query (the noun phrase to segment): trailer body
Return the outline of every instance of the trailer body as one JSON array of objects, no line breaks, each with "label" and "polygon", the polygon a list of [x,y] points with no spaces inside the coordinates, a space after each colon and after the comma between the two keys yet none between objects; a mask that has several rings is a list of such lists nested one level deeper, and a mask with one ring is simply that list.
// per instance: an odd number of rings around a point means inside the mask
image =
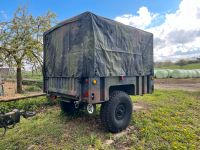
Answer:
[{"label": "trailer body", "polygon": [[44,65],[43,69],[44,79],[44,92],[50,95],[60,96],[64,99],[89,103],[94,104],[108,101],[111,93],[116,90],[125,92],[130,95],[141,95],[153,92],[153,34],[103,17],[101,17],[89,12],[85,12],[85,13],[64,21],[44,33]]}]

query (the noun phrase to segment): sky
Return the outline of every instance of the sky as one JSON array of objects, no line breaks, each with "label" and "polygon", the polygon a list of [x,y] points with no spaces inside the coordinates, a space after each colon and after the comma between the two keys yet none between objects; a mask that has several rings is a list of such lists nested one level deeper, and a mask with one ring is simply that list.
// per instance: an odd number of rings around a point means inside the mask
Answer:
[{"label": "sky", "polygon": [[154,33],[154,61],[161,61],[170,60],[175,61],[182,58],[191,58],[200,57],[200,0],[132,0],[73,0],[9,0],[0,0],[0,21],[7,21],[12,18],[14,12],[18,6],[28,5],[29,12],[35,16],[44,15],[49,9],[57,14],[57,20],[60,21],[64,20],[79,14],[86,11],[90,11],[98,15],[102,16],[124,23],[124,24],[139,28]]}]

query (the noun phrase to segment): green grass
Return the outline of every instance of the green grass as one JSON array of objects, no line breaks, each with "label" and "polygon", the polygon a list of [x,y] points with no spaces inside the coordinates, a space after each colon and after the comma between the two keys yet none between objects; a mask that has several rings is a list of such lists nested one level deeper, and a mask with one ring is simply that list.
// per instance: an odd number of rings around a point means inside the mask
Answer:
[{"label": "green grass", "polygon": [[165,66],[158,68],[155,69],[184,69],[188,70],[193,69],[200,69],[200,63],[195,63],[193,64],[188,64],[183,66],[173,65],[169,66]]},{"label": "green grass", "polygon": [[34,71],[33,75],[31,71],[23,71],[22,73],[23,79],[26,79],[37,80],[41,81],[42,79],[42,73],[41,72],[35,73]]},{"label": "green grass", "polygon": [[31,98],[24,100],[15,101],[9,102],[0,102],[0,113],[5,113],[13,110],[14,109],[32,110],[37,110],[41,108],[42,106],[46,106],[50,104],[49,103],[46,98],[47,97],[41,96],[36,98]]},{"label": "green grass", "polygon": [[25,91],[30,92],[40,92],[42,89],[40,87],[36,86],[32,85],[34,86],[27,86],[25,89]]},{"label": "green grass", "polygon": [[[34,80],[38,81],[42,81],[43,77],[42,72],[36,72],[38,73],[34,72],[33,75],[31,71],[22,71],[22,78],[25,79]],[[1,77],[5,78],[10,79],[12,80],[15,80],[16,78],[16,73],[8,75],[4,76]]]},{"label": "green grass", "polygon": [[134,147],[148,149],[146,148],[155,149],[200,149],[200,144],[199,146],[200,138],[200,92],[194,92],[192,93],[180,91],[157,91],[152,95],[147,95],[142,97],[138,97],[134,98],[135,100],[139,99],[150,107],[147,111],[136,113],[133,122],[138,129],[136,133],[130,135],[136,138],[129,139],[134,146]]},{"label": "green grass", "polygon": [[[128,133],[123,135],[117,139],[115,134],[108,133],[103,130],[100,123],[98,115],[92,117],[83,115],[71,117],[63,115],[60,111],[57,105],[43,109],[35,117],[27,119],[22,119],[20,124],[17,124],[15,128],[8,131],[5,137],[0,140],[0,149],[26,149],[31,146],[37,149],[123,149],[127,148],[134,149],[178,149],[176,150],[185,149],[200,149],[199,143],[200,141],[200,92],[167,91],[159,90],[154,93],[155,94],[142,96],[133,97],[133,103],[140,102],[146,109],[133,113],[132,121],[130,126],[135,126]],[[36,109],[40,109],[46,101],[43,96],[40,101],[36,99]],[[105,144],[106,140],[110,139],[115,141],[110,145]],[[24,104],[18,104],[16,106],[22,109]],[[22,103],[29,102],[27,101]]]}]

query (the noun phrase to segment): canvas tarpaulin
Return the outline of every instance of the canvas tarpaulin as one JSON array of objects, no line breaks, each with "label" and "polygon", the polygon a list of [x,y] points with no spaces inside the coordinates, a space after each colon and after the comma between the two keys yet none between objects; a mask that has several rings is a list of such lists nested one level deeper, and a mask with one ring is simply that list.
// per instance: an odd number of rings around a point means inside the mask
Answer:
[{"label": "canvas tarpaulin", "polygon": [[153,73],[153,34],[122,24],[118,22],[95,15],[89,12],[86,12],[82,14],[73,18],[67,20],[59,24],[48,31],[44,33],[44,69],[46,77],[82,77],[101,76],[99,77],[125,75],[130,76],[149,75]]}]

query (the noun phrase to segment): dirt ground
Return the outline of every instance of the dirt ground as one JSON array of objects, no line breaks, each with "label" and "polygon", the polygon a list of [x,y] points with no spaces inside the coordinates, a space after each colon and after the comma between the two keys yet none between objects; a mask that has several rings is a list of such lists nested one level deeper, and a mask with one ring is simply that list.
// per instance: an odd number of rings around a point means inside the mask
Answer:
[{"label": "dirt ground", "polygon": [[169,78],[171,79],[155,79],[154,85],[155,89],[160,89],[171,90],[175,89],[176,90],[193,91],[200,91],[200,78],[182,79],[175,79]]}]

